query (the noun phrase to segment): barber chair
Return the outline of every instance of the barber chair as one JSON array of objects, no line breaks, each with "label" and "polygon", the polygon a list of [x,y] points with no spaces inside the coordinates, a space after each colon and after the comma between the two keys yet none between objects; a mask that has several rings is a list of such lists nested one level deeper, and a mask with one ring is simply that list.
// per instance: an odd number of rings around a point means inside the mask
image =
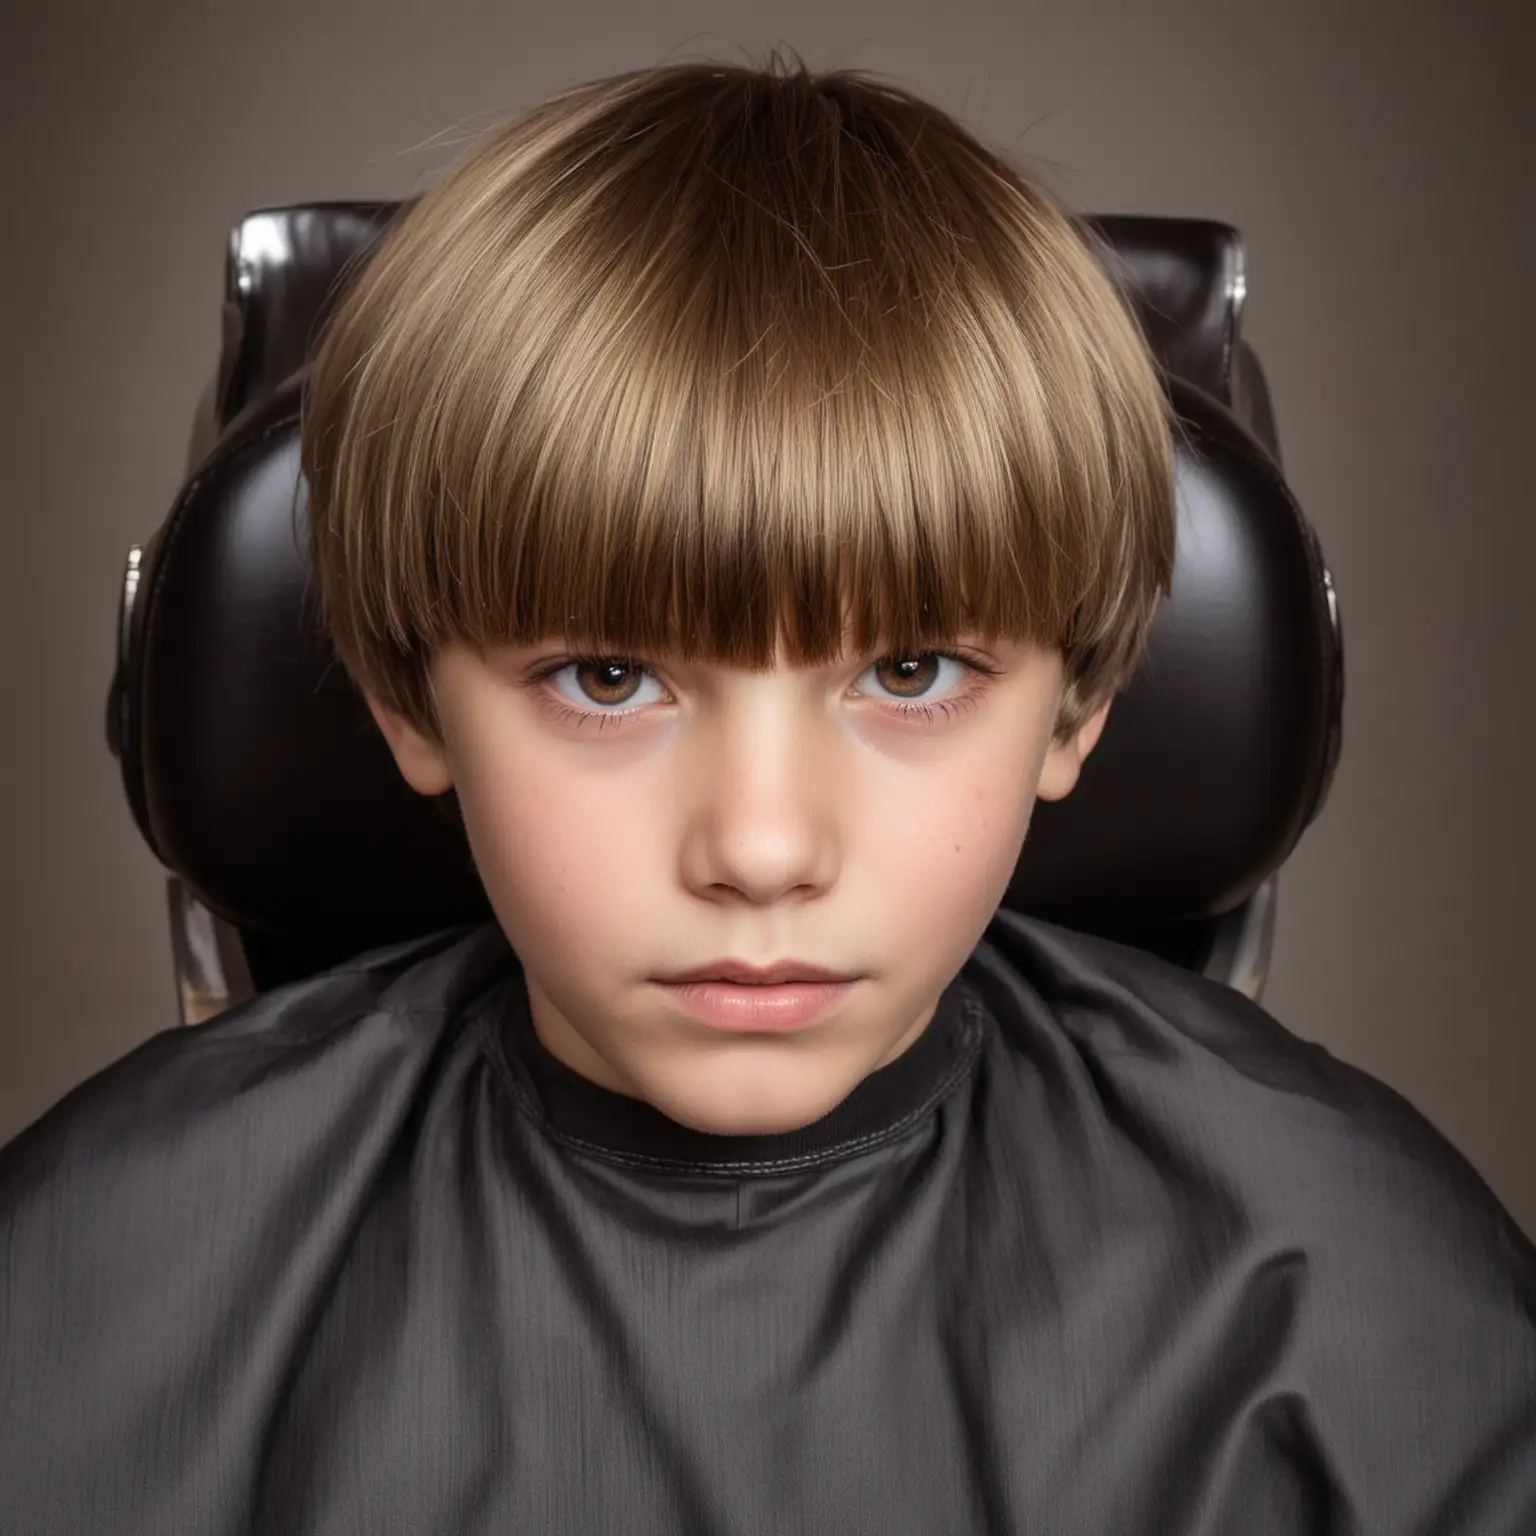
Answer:
[{"label": "barber chair", "polygon": [[[107,731],[139,830],[168,871],[172,942],[183,1020],[195,1023],[243,999],[375,947],[491,916],[457,818],[410,791],[321,632],[304,553],[299,437],[305,355],[335,295],[400,204],[334,203],[254,211],[234,228],[228,253],[222,357],[194,429],[188,478],[158,533],[129,554]],[[1143,669],[1119,700],[1072,796],[1039,806],[1004,905],[1148,950],[1258,998],[1266,976],[1274,933],[1278,871],[1324,802],[1341,744],[1342,645],[1335,591],[1315,537],[1282,478],[1273,416],[1260,361],[1237,333],[1245,289],[1242,239],[1234,228],[1209,220],[1112,216],[1089,220],[1138,311],[1184,429],[1176,460],[1180,503],[1177,570]]]}]

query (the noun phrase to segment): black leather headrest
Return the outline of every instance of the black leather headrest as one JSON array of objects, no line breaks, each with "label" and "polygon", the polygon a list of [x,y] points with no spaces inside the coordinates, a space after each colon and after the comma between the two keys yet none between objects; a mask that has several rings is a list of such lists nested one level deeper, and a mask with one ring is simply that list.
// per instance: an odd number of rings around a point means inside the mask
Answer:
[{"label": "black leather headrest", "polygon": [[[407,203],[350,201],[267,208],[248,213],[232,230],[226,269],[224,340],[216,407],[219,424],[227,424],[254,403],[267,397],[303,365],[348,266],[362,256]],[[1171,375],[1191,383],[1222,404],[1233,405],[1241,361],[1237,340],[1238,319],[1245,293],[1243,240],[1232,226],[1215,220],[1129,215],[1097,215],[1084,221],[1097,236],[1124,286],[1156,356]]]},{"label": "black leather headrest", "polygon": [[[111,717],[129,797],[150,847],[217,912],[247,932],[306,947],[318,964],[382,943],[484,915],[488,911],[457,822],[404,786],[362,703],[321,637],[303,555],[304,494],[299,475],[299,377],[249,409],[202,465],[144,556]],[[1342,679],[1329,582],[1316,542],[1272,459],[1224,407],[1180,378],[1168,384],[1189,440],[1178,448],[1180,519],[1175,587],[1156,624],[1148,662],[1118,703],[1073,795],[1039,807],[1006,903],[1094,932],[1207,918],[1236,906],[1281,864],[1322,802],[1337,752]]]}]

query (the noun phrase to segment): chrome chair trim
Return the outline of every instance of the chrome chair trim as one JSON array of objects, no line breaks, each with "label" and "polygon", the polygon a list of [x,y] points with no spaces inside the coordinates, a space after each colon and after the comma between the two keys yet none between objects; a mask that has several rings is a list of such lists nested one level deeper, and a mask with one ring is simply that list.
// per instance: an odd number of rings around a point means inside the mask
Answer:
[{"label": "chrome chair trim", "polygon": [[1256,1002],[1260,1002],[1268,979],[1273,953],[1277,912],[1277,875],[1271,875],[1248,900],[1218,921],[1210,953],[1203,968],[1203,974],[1236,990]]},{"label": "chrome chair trim", "polygon": [[255,990],[236,930],[203,904],[180,877],[170,876],[166,884],[179,1010],[183,1026],[200,1024],[255,996]]}]

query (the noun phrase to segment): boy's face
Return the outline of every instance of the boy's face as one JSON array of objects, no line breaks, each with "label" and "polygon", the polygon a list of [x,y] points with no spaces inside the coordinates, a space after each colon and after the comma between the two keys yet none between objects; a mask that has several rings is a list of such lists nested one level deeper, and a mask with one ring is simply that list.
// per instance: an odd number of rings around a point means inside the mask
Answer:
[{"label": "boy's face", "polygon": [[[404,777],[423,794],[456,789],[476,862],[496,913],[524,968],[534,1027],[550,1053],[597,1084],[650,1102],[679,1123],[722,1134],[783,1132],[815,1121],[918,1036],[997,908],[1013,871],[1036,799],[1065,796],[1104,725],[1105,705],[1068,740],[1051,741],[1063,680],[1059,655],[1031,645],[959,638],[955,654],[994,670],[991,676],[933,652],[905,658],[853,657],[825,667],[752,671],[658,657],[575,662],[560,641],[480,653],[464,644],[445,648],[431,668],[444,737],[440,745],[370,699]],[[758,966],[794,959],[850,979],[834,988],[673,984],[677,974],[727,958]]]}]

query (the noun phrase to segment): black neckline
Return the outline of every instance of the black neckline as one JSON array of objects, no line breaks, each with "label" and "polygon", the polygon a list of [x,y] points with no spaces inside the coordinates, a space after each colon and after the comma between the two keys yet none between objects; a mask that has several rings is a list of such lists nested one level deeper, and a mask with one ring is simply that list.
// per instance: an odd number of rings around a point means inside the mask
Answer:
[{"label": "black neckline", "polygon": [[505,980],[486,1016],[494,1053],[522,1108],[554,1139],[612,1162],[670,1171],[742,1175],[780,1173],[841,1160],[893,1139],[930,1112],[974,1065],[981,1041],[977,1003],[958,976],[945,989],[926,1029],[901,1055],[857,1084],[848,1096],[823,1117],[797,1130],[774,1134],[720,1135],[684,1126],[646,1102],[600,1086],[571,1069],[548,1051],[533,1028],[522,970],[514,961],[514,973]]}]

